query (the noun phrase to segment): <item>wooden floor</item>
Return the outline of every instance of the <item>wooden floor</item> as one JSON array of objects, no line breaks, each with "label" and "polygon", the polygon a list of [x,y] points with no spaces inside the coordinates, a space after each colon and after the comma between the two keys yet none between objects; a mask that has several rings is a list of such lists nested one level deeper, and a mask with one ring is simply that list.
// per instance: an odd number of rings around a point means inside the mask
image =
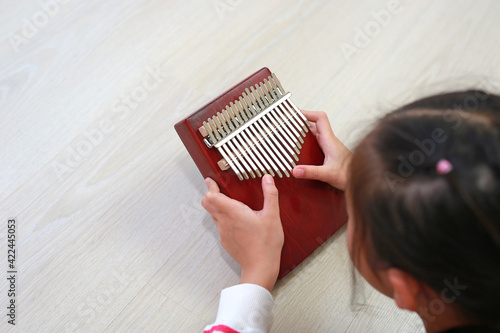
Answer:
[{"label": "wooden floor", "polygon": [[[352,149],[376,118],[408,100],[431,93],[474,86],[500,92],[498,65],[500,60],[500,1],[449,0],[263,1],[215,0],[211,1],[109,0],[69,1],[25,1],[3,0],[0,5],[0,208],[2,223],[0,235],[0,266],[7,276],[7,220],[16,219],[17,229],[16,327],[7,324],[7,279],[0,281],[0,332],[198,332],[215,318],[220,290],[238,282],[238,267],[218,243],[217,229],[199,203],[205,190],[203,180],[174,130],[172,125],[264,65],[276,73],[296,104],[303,109],[327,111],[335,132]],[[346,249],[345,228],[338,233],[278,285],[273,293],[276,301],[270,332],[422,332],[421,324],[417,316],[397,309],[391,300],[378,294],[360,280],[353,286],[351,282],[352,267]]]}]

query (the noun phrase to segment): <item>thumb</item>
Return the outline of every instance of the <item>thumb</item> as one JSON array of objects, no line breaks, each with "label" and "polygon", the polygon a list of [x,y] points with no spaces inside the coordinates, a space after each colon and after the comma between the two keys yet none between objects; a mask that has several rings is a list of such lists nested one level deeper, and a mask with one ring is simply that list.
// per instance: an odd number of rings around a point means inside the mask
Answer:
[{"label": "thumb", "polygon": [[279,214],[279,208],[278,191],[274,183],[273,177],[269,175],[265,175],[262,179],[262,186],[264,198],[263,212],[273,214]]},{"label": "thumb", "polygon": [[312,179],[321,181],[325,182],[329,182],[332,176],[331,171],[325,166],[300,165],[293,169],[293,174],[295,178]]},{"label": "thumb", "polygon": [[201,203],[204,209],[205,209],[211,214],[212,214],[216,211],[214,210],[216,206],[220,191],[218,186],[217,183],[210,178],[207,177],[205,180],[205,183],[208,189],[203,198],[202,199]]},{"label": "thumb", "polygon": [[220,191],[220,190],[216,182],[210,178],[208,177],[204,180],[208,190],[208,192],[214,193],[219,193]]}]

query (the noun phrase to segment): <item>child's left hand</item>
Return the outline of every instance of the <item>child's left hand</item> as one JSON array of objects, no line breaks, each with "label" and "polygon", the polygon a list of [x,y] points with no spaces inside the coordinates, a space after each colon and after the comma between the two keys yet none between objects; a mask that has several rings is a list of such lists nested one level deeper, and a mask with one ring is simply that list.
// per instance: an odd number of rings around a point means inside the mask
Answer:
[{"label": "child's left hand", "polygon": [[219,231],[221,244],[232,258],[242,267],[242,273],[240,283],[251,283],[259,285],[271,291],[276,281],[279,271],[281,252],[284,240],[284,235],[279,214],[278,191],[271,176],[267,175],[262,178],[262,185],[264,197],[264,205],[262,210],[255,211],[238,201],[231,199],[220,192],[218,185],[210,177],[205,180],[208,190],[202,200],[202,205],[211,215]]}]

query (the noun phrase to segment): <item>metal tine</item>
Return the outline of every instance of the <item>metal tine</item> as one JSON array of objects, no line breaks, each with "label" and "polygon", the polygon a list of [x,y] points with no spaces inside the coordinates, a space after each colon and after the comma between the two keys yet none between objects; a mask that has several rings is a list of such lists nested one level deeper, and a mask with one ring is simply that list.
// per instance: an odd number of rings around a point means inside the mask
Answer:
[{"label": "metal tine", "polygon": [[[262,88],[262,84],[261,83],[261,87],[263,91],[266,91],[266,93],[268,96],[269,101],[272,101],[272,97],[271,96],[267,90],[267,89]],[[290,148],[291,153],[298,161],[298,157],[296,157],[297,155],[292,152]],[[292,159],[290,157],[290,162],[293,163],[294,163]],[[252,103],[255,105],[258,107],[258,103]],[[283,153],[289,158],[289,157],[284,151]],[[262,95],[264,95],[258,91],[256,92],[259,93]],[[251,96],[255,98],[255,96],[253,95],[249,95]],[[245,97],[250,98],[246,95],[245,93]],[[280,146],[277,142],[275,143],[279,146]],[[264,117],[261,119],[264,119],[265,115]],[[271,127],[272,129],[272,124]],[[274,137],[273,139],[275,140]],[[266,81],[267,83],[267,80]]]},{"label": "metal tine", "polygon": [[247,104],[243,96],[245,93],[244,91],[241,96],[239,98],[237,107],[242,109],[247,115],[249,119],[253,117],[254,115],[254,113],[252,113],[252,109],[251,111],[247,106]]},{"label": "metal tine", "polygon": [[301,126],[304,131],[307,132],[309,131],[308,126],[304,123],[303,119],[298,115],[302,115],[303,114],[299,111],[292,109],[289,104],[286,103],[286,100],[284,104],[285,104],[285,109],[288,110],[296,120]]},{"label": "metal tine", "polygon": [[[287,170],[291,171],[295,165],[293,161],[287,153],[281,146],[277,141],[272,132],[265,126],[259,123],[258,125],[266,134],[266,138],[268,141],[270,146],[275,153],[275,154],[282,162],[281,166],[286,168],[282,169],[287,177],[289,177]],[[290,166],[291,163],[294,166]]]},{"label": "metal tine", "polygon": [[280,81],[278,79],[274,73],[272,73],[272,77],[275,84],[281,92],[283,96],[286,93],[282,86],[281,85]]},{"label": "metal tine", "polygon": [[266,88],[270,97],[273,102],[279,98],[278,94],[276,93],[270,82],[266,79],[263,80],[263,81]]},{"label": "metal tine", "polygon": [[211,127],[207,121],[203,121],[203,125],[205,129],[206,129],[213,144],[215,144],[217,140],[216,139],[213,133],[213,131]]},{"label": "metal tine", "polygon": [[243,178],[240,171],[233,162],[232,158],[229,157],[225,150],[226,148],[227,147],[224,146],[220,147],[219,151],[223,157],[228,163],[231,168],[236,174],[239,180],[242,181],[243,179]]},{"label": "metal tine", "polygon": [[221,121],[218,116],[218,114],[217,114],[212,117],[217,127],[217,130],[223,139],[226,135],[226,132],[223,127],[223,125]]},{"label": "metal tine", "polygon": [[231,150],[230,147],[226,147],[229,152],[230,150],[231,155],[233,156],[233,160],[234,164],[238,167],[241,172],[242,175],[245,179],[249,179],[249,177],[245,170],[244,169],[239,163],[236,153]]},{"label": "metal tine", "polygon": [[249,94],[251,95],[247,95],[247,104],[250,100],[251,104],[248,106],[250,107],[254,110],[255,110],[256,115],[260,114],[261,112],[265,110],[265,106],[261,105],[262,102],[258,103],[260,102],[254,98],[253,94]]},{"label": "metal tine", "polygon": [[246,138],[252,142],[253,142],[253,147],[257,147],[256,152],[258,149],[258,155],[260,159],[264,165],[267,169],[267,173],[274,177],[275,175],[272,168],[269,164],[268,162],[273,163],[266,154],[265,152],[254,136],[254,134],[250,133],[250,132],[249,128],[247,128],[242,132],[246,134]]},{"label": "metal tine", "polygon": [[249,179],[249,178],[246,172],[243,168],[238,161],[238,158],[235,152],[226,144],[220,147],[223,148],[230,157],[231,160],[236,167],[236,169],[245,179]]},{"label": "metal tine", "polygon": [[275,126],[284,132],[283,136],[285,139],[293,148],[297,154],[297,155],[300,154],[300,150],[303,146],[299,142],[295,140],[295,138],[286,125],[281,126],[278,119],[277,121],[278,116],[275,115],[273,111],[276,111],[273,109],[267,115],[273,124]]},{"label": "metal tine", "polygon": [[230,108],[230,109],[236,116],[236,118],[239,122],[239,126],[242,126],[246,121],[243,117],[243,116],[235,106],[234,103]]},{"label": "metal tine", "polygon": [[239,139],[239,135],[234,138],[237,140],[233,140],[233,143],[238,147],[241,152],[241,154],[244,164],[246,162],[245,161],[250,165],[251,169],[250,171],[249,171],[252,176],[252,178],[256,178],[255,173],[253,172],[257,171],[260,178],[260,173],[257,169],[256,165],[254,163],[251,154],[250,156],[251,151],[248,149],[248,145],[246,145],[240,141],[237,139]]},{"label": "metal tine", "polygon": [[243,120],[239,114],[234,111],[230,105],[226,105],[226,107],[225,109],[228,114],[229,115],[231,116],[233,123],[235,129],[239,127],[243,124]]},{"label": "metal tine", "polygon": [[225,110],[228,115],[231,118],[235,129],[241,126],[241,121],[229,106],[228,107],[227,105]]},{"label": "metal tine", "polygon": [[230,115],[226,109],[224,109],[220,112],[223,114],[224,118],[226,118],[226,122],[230,132],[232,132],[236,127],[233,122],[235,122],[235,121],[231,115]]},{"label": "metal tine", "polygon": [[263,102],[266,108],[267,107],[271,104],[271,101],[267,98],[265,93],[262,89],[262,83],[260,83],[260,85],[255,84],[255,89],[260,98]]},{"label": "metal tine", "polygon": [[[259,161],[263,159],[259,152],[255,146],[254,142],[248,138],[247,132],[243,131],[237,136],[239,140],[245,143],[246,143],[250,150],[250,154],[254,159],[254,161],[263,173],[266,174],[268,173],[261,163],[262,162]],[[266,164],[265,160],[263,160],[263,164]],[[266,167],[269,169],[269,166]]]},{"label": "metal tine", "polygon": [[[258,106],[259,110],[259,114],[265,107],[262,101],[259,101],[259,98],[260,99],[258,95],[253,86],[251,86],[250,89],[250,94],[252,101],[254,105]],[[257,94],[257,96],[255,95]]]},{"label": "metal tine", "polygon": [[215,123],[214,122],[213,118],[209,118],[208,121],[210,125],[214,130],[213,132],[217,140],[215,141],[217,142],[221,140],[221,137],[217,130],[217,127]]},{"label": "metal tine", "polygon": [[293,114],[289,113],[291,112],[281,104],[280,103],[279,107],[286,116],[290,121],[297,129],[301,134],[304,138],[306,135],[303,129],[296,121]]},{"label": "metal tine", "polygon": [[236,155],[236,157],[241,163],[246,170],[250,175],[253,178],[255,178],[255,174],[253,172],[252,168],[247,164],[247,160],[243,150],[241,146],[231,140],[230,139],[227,143],[231,148]]},{"label": "metal tine", "polygon": [[268,76],[268,81],[271,85],[273,89],[273,91],[277,96],[279,98],[283,96],[284,94],[284,92],[279,90],[274,80],[271,76]]},{"label": "metal tine", "polygon": [[297,144],[298,142],[302,143],[304,142],[301,135],[299,134],[295,128],[290,122],[288,118],[283,114],[279,107],[275,108],[274,111],[276,111],[276,116],[283,121],[283,126],[293,133],[292,138],[296,141],[298,140]]},{"label": "metal tine", "polygon": [[248,104],[255,109],[257,113],[260,113],[262,111],[262,107],[259,104],[255,97],[252,93],[247,87],[245,90],[245,91],[247,94],[248,99],[247,97],[246,99]]},{"label": "metal tine", "polygon": [[[288,154],[279,143],[275,137],[274,136],[273,132],[268,128],[259,123],[257,123],[258,128],[259,127],[267,134],[266,139],[270,138],[272,142],[269,142],[271,147],[279,158],[280,158],[286,168],[286,169],[291,171],[292,169],[295,165],[295,164]],[[284,170],[285,174],[287,174],[287,178],[289,176],[286,170]],[[277,151],[276,146],[281,152],[281,153]],[[290,167],[289,161],[293,166],[293,167]]]},{"label": "metal tine", "polygon": [[250,92],[248,88],[247,89],[246,87],[245,92],[242,93],[242,96],[248,108],[249,107],[251,109],[251,113],[254,114],[259,113],[257,112],[261,109],[258,109],[254,106],[252,101],[249,96],[250,94]]},{"label": "metal tine", "polygon": [[[264,101],[261,97],[258,91],[252,86],[251,85],[250,90],[252,95],[257,102],[263,111],[267,106],[267,101]],[[258,85],[256,85],[254,86],[258,88]]]},{"label": "metal tine", "polygon": [[218,112],[217,115],[219,119],[222,124],[222,126],[226,134],[224,135],[226,136],[231,132],[226,121],[226,120],[221,112]]},{"label": "metal tine", "polygon": [[303,118],[303,115],[298,111],[291,109],[289,104],[286,102],[291,100],[288,97],[286,100],[279,104],[279,107],[288,118],[290,118],[291,123],[297,128],[297,130],[301,132],[301,133],[304,137],[306,136],[305,132],[308,132],[308,127],[304,125],[304,123],[300,117],[296,114],[299,113]]},{"label": "metal tine", "polygon": [[[240,98],[240,103],[243,109],[247,110],[247,111],[252,117],[256,115],[257,114],[257,110],[248,103],[251,102],[249,98],[246,94],[247,93],[243,92],[241,97]],[[248,98],[248,102],[247,100]]]},{"label": "metal tine", "polygon": [[288,99],[287,102],[291,103],[290,104],[295,110],[303,120],[304,120],[308,127],[312,126],[311,125],[307,118],[303,115],[303,113],[299,111],[298,107],[294,104],[292,100]]},{"label": "metal tine", "polygon": [[235,101],[235,105],[238,110],[241,114],[245,114],[249,120],[253,117],[253,113],[252,115],[246,108],[245,109],[241,103],[241,101],[242,97],[241,96],[239,101]]},{"label": "metal tine", "polygon": [[[253,169],[257,174],[258,178],[262,176],[261,171],[260,173],[259,168],[264,171],[259,162],[255,156],[252,151],[252,147],[243,139],[241,134],[244,134],[242,133],[241,133],[235,137],[241,147],[244,147],[244,153],[245,151],[248,155],[247,159],[249,163]],[[256,163],[260,164],[258,168],[256,164],[254,163]]]},{"label": "metal tine", "polygon": [[241,120],[242,118],[242,123],[248,121],[248,117],[244,113],[240,113],[238,108],[237,108],[233,102],[230,103],[230,108],[232,109],[234,113],[240,117]]},{"label": "metal tine", "polygon": [[234,104],[239,113],[244,117],[246,117],[245,123],[247,121],[250,121],[253,117],[253,115],[246,111],[239,102],[240,101],[235,101],[235,104]]},{"label": "metal tine", "polygon": [[264,82],[260,84],[260,88],[264,94],[265,96],[268,100],[270,104],[274,102],[275,101],[275,97],[273,96],[269,90],[268,86],[266,85],[267,79],[264,79]]},{"label": "metal tine", "polygon": [[[298,158],[305,134],[309,129],[310,123],[292,101],[287,98],[276,104],[274,108],[248,126],[230,139],[224,138],[240,127],[286,94],[284,89],[274,73],[258,84],[245,89],[238,99],[230,103],[226,107],[203,123],[203,127],[208,134],[207,138],[215,144],[225,139],[225,143],[218,148],[221,153],[240,180],[252,178],[268,173],[275,176],[283,177],[282,171],[288,178]],[[210,144],[207,139],[206,143],[210,148]]]},{"label": "metal tine", "polygon": [[[291,156],[297,161],[299,160],[297,154],[293,151],[291,147],[297,148],[296,147],[295,145],[293,145],[292,141],[288,142],[283,138],[283,135],[287,135],[280,132],[280,128],[271,123],[269,119],[269,115],[267,115],[262,118],[268,128],[272,129],[272,131],[274,134],[282,144],[288,151]],[[292,160],[293,166],[295,166],[295,164]]]},{"label": "metal tine", "polygon": [[[227,152],[233,157],[232,159],[234,164],[235,164],[240,171],[240,172],[243,176],[245,179],[249,179],[248,175],[245,170],[240,164],[238,160],[238,156],[236,151],[232,150],[232,147],[228,147],[228,146],[229,145],[225,144],[221,147],[225,147],[226,151]],[[230,141],[227,142],[230,143]]]},{"label": "metal tine", "polygon": [[[280,178],[282,178],[282,174],[281,173],[279,167],[283,170],[285,169],[282,165],[279,159],[273,153],[273,151],[269,146],[266,141],[266,139],[265,135],[262,135],[262,133],[259,134],[258,130],[252,126],[249,126],[250,130],[257,136],[260,137],[260,141],[261,141],[266,150],[266,155],[271,157],[269,159],[273,161],[273,163],[271,163],[274,167],[276,172]],[[277,166],[276,168],[276,164],[278,164],[279,168]]]},{"label": "metal tine", "polygon": [[278,169],[275,164],[274,160],[268,155],[267,150],[263,149],[263,144],[261,144],[262,140],[263,139],[261,135],[255,132],[255,128],[250,127],[246,129],[249,132],[246,134],[249,134],[251,139],[254,141],[255,145],[260,152],[261,153],[261,157],[263,157],[266,162],[265,165],[267,164],[268,170],[269,173],[274,176],[275,175],[274,171]]}]

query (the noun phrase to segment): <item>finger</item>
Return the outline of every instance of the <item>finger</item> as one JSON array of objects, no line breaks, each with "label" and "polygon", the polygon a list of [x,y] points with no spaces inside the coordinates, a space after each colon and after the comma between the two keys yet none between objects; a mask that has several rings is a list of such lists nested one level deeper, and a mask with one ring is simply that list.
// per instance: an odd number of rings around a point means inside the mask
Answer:
[{"label": "finger", "polygon": [[310,179],[319,180],[324,182],[328,182],[332,176],[330,169],[324,166],[299,165],[294,168],[292,172],[295,178]]},{"label": "finger", "polygon": [[327,148],[328,144],[335,139],[335,134],[334,134],[326,113],[321,111],[307,111],[303,112],[304,114],[310,121],[315,123],[315,127],[312,133],[318,138],[318,142],[323,151]]},{"label": "finger", "polygon": [[216,182],[212,180],[213,179],[207,177],[205,180],[205,183],[208,189],[203,198],[202,199],[202,205],[212,216],[215,212],[213,205],[214,207],[215,200],[218,194],[220,194],[220,190]]},{"label": "finger", "polygon": [[269,175],[265,175],[262,179],[262,186],[264,198],[263,212],[264,214],[279,215],[279,208],[278,191],[274,183],[273,178]]},{"label": "finger", "polygon": [[318,114],[317,116],[317,113],[319,112],[311,111],[301,110],[302,114],[310,121],[317,121]]},{"label": "finger", "polygon": [[311,132],[315,137],[316,135],[317,137],[318,133],[316,126],[316,123],[314,122],[310,122],[310,126],[309,128]]},{"label": "finger", "polygon": [[308,120],[313,122],[317,122],[321,120],[328,119],[326,116],[326,113],[321,111],[311,111],[301,110],[304,115]]},{"label": "finger", "polygon": [[215,219],[223,215],[228,215],[236,211],[242,211],[242,209],[246,209],[251,210],[246,205],[236,200],[232,199],[220,192],[218,185],[212,179],[208,178],[205,181],[208,187],[208,190],[202,200],[202,205]]},{"label": "finger", "polygon": [[220,190],[216,182],[210,178],[208,176],[205,180],[205,183],[207,187],[209,192],[215,193],[219,193],[220,191]]},{"label": "finger", "polygon": [[302,111],[308,120],[315,123],[315,130],[314,134],[324,136],[328,141],[335,136],[332,129],[327,115],[325,112],[318,111],[312,112],[314,111]]}]

